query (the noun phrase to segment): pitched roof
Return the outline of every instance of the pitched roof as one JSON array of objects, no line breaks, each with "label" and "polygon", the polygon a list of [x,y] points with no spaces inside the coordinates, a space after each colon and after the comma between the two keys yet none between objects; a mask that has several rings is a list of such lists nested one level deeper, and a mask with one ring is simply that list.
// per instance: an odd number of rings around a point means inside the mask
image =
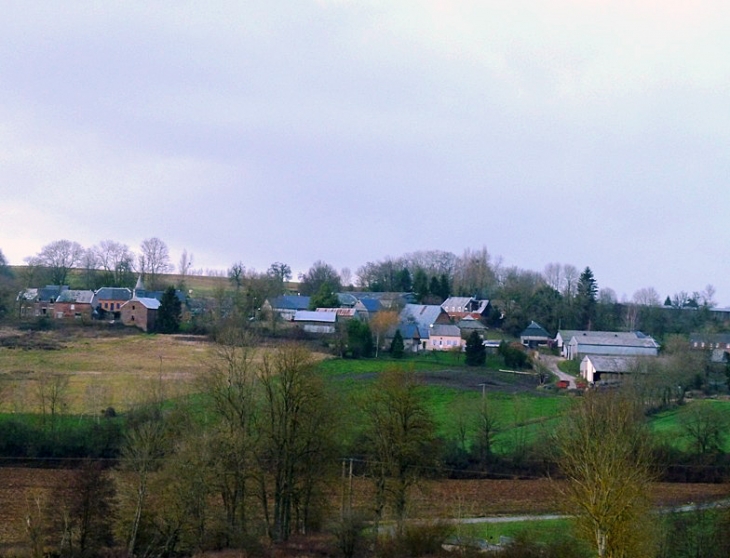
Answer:
[{"label": "pitched roof", "polygon": [[294,316],[294,321],[297,322],[303,321],[329,323],[336,323],[337,315],[335,312],[323,312],[303,310],[297,310]]},{"label": "pitched roof", "polygon": [[429,305],[407,304],[401,312],[400,317],[400,321],[404,323],[414,323],[423,328],[428,328],[435,323],[441,314],[444,312],[440,305]]},{"label": "pitched roof", "polygon": [[606,356],[590,355],[584,357],[584,361],[589,360],[597,372],[620,373],[624,373],[629,372],[634,369],[637,361],[637,357],[615,356]]},{"label": "pitched roof", "polygon": [[43,302],[48,302],[57,299],[61,292],[68,290],[68,286],[49,285],[38,289],[38,301]]},{"label": "pitched roof", "polygon": [[644,348],[658,348],[659,344],[651,337],[642,337],[644,338],[622,336],[617,334],[610,333],[610,334],[598,336],[597,335],[587,336],[573,336],[571,339],[571,345],[575,339],[575,344],[585,346],[606,346],[621,347]]},{"label": "pitched roof", "polygon": [[472,300],[472,297],[448,297],[441,305],[441,307],[448,312],[448,308],[452,307],[459,309],[455,311],[466,312],[466,308]]},{"label": "pitched roof", "polygon": [[352,306],[358,301],[365,299],[377,299],[380,303],[381,307],[390,308],[396,303],[401,304],[411,303],[415,301],[415,296],[413,293],[399,292],[381,292],[359,291],[346,291],[348,292],[336,293],[342,305]]},{"label": "pitched roof", "polygon": [[36,300],[38,296],[38,288],[27,288],[22,291],[18,294],[17,299],[19,301],[21,300],[32,301]]},{"label": "pitched roof", "polygon": [[67,290],[62,292],[61,292],[56,301],[57,302],[68,303],[91,304],[94,296],[94,292],[90,290]]},{"label": "pitched roof", "polygon": [[636,338],[647,337],[639,331],[625,332],[597,331],[585,330],[559,330],[556,336],[559,335],[565,343],[570,341],[572,337],[596,337],[615,336],[623,338]]},{"label": "pitched roof", "polygon": [[353,308],[316,308],[315,312],[324,312],[335,313],[338,317],[349,318],[355,317],[357,311]]},{"label": "pitched roof", "polygon": [[474,330],[483,331],[489,329],[481,321],[477,319],[470,315],[467,315],[458,322],[457,325],[460,329],[469,331],[470,330]]},{"label": "pitched roof", "polygon": [[449,324],[434,324],[431,328],[430,335],[436,336],[455,337],[460,337],[461,335],[460,329],[457,326]]},{"label": "pitched roof", "polygon": [[126,306],[132,303],[139,303],[146,308],[150,310],[158,310],[160,306],[160,302],[157,298],[139,297],[134,297],[123,304],[122,307]]},{"label": "pitched roof", "polygon": [[95,292],[94,299],[95,302],[99,300],[113,300],[117,301],[121,300],[126,301],[131,299],[132,293],[129,288],[109,287],[102,287]]},{"label": "pitched roof", "polygon": [[365,308],[368,312],[378,312],[381,308],[381,303],[379,299],[375,298],[361,298],[359,301]]},{"label": "pitched roof", "polygon": [[282,310],[307,310],[309,306],[310,298],[309,296],[292,295],[283,295],[272,298],[269,303],[273,309]]},{"label": "pitched roof", "polygon": [[401,331],[401,334],[404,339],[421,339],[422,337],[420,330],[416,324],[402,324],[393,329],[393,335],[396,329]]},{"label": "pitched roof", "polygon": [[544,338],[547,339],[551,337],[546,330],[540,325],[534,321],[531,321],[527,328],[520,334],[520,337]]}]

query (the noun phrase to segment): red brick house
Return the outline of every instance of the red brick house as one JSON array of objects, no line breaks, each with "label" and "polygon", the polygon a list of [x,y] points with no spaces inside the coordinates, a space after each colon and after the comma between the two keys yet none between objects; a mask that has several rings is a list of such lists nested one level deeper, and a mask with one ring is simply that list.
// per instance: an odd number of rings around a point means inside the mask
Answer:
[{"label": "red brick house", "polygon": [[92,302],[93,312],[94,310],[99,318],[108,313],[113,319],[119,319],[121,306],[132,298],[132,293],[129,288],[111,287],[103,287],[96,291]]},{"label": "red brick house", "polygon": [[90,290],[65,290],[60,293],[53,306],[53,317],[57,319],[74,319],[86,321],[90,320],[92,316],[92,301],[94,296],[94,292]]},{"label": "red brick house", "polygon": [[160,301],[154,298],[139,298],[135,297],[120,306],[120,315],[122,323],[127,326],[135,326],[147,332],[153,330],[155,326],[157,313],[160,305]]}]

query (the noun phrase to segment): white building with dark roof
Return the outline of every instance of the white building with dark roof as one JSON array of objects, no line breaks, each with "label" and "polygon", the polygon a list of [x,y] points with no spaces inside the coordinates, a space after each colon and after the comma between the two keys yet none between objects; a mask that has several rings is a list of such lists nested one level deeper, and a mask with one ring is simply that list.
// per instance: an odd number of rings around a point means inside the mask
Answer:
[{"label": "white building with dark roof", "polygon": [[637,357],[616,356],[586,355],[582,360],[580,366],[580,376],[590,384],[601,382],[605,382],[618,381],[622,379],[628,374],[637,370]]}]

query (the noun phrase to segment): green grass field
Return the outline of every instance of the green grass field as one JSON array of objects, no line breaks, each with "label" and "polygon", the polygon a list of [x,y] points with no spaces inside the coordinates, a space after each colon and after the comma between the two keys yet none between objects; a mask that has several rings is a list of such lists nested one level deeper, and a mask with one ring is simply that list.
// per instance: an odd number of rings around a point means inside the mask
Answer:
[{"label": "green grass field", "polygon": [[548,543],[567,538],[574,538],[574,529],[573,520],[566,518],[559,519],[538,519],[522,521],[491,522],[464,524],[456,527],[456,536],[484,540],[492,544],[498,544],[501,538],[516,539],[521,538],[540,543]]},{"label": "green grass field", "polygon": [[687,431],[691,428],[699,433],[703,427],[703,422],[708,426],[719,423],[722,431],[721,440],[723,452],[730,452],[730,436],[727,435],[727,431],[730,426],[730,400],[698,399],[696,400],[689,400],[683,405],[657,414],[650,419],[650,424],[653,432],[665,443],[682,451],[691,451],[693,438]]},{"label": "green grass field", "polygon": [[[62,412],[74,415],[94,416],[110,405],[120,412],[139,402],[149,399],[151,392],[163,385],[164,397],[171,399],[180,398],[195,391],[194,380],[204,374],[213,353],[212,344],[184,336],[166,336],[139,334],[115,336],[96,333],[92,328],[76,335],[53,332],[35,332],[33,336],[53,338],[55,350],[0,347],[0,413],[39,413],[37,380],[44,375],[62,374],[68,378],[66,404]],[[463,356],[450,353],[429,353],[396,360],[389,358],[351,360],[324,358],[317,367],[328,381],[335,397],[343,401],[345,420],[358,423],[356,400],[384,370],[400,367],[415,371],[424,382],[423,391],[437,424],[438,435],[457,440],[462,431],[471,439],[476,430],[474,417],[482,403],[482,384],[486,385],[487,403],[496,418],[495,452],[505,453],[551,435],[560,425],[561,417],[575,399],[558,392],[537,389],[534,378],[501,372],[502,360],[490,355],[486,367],[472,368],[464,365]],[[691,440],[686,434],[686,423],[697,408],[712,409],[725,425],[730,425],[730,400],[697,400],[651,417],[650,422],[653,431],[670,445],[684,451],[690,450]],[[730,435],[722,438],[722,449],[730,452]]]}]

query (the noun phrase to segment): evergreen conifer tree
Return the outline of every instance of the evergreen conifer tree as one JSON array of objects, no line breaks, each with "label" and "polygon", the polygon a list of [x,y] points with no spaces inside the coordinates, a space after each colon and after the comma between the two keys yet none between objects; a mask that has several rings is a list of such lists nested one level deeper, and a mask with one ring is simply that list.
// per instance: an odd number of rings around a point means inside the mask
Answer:
[{"label": "evergreen conifer tree", "polygon": [[481,337],[477,331],[473,331],[467,339],[465,347],[465,361],[468,366],[483,366],[486,361],[486,349],[483,344]]},{"label": "evergreen conifer tree", "polygon": [[390,351],[392,357],[400,359],[404,356],[404,341],[401,333],[399,329],[397,329],[395,334],[391,343]]},{"label": "evergreen conifer tree", "polygon": [[182,317],[182,305],[180,300],[177,296],[174,286],[169,286],[164,292],[160,302],[160,306],[157,313],[156,328],[160,333],[175,333],[179,331]]}]

